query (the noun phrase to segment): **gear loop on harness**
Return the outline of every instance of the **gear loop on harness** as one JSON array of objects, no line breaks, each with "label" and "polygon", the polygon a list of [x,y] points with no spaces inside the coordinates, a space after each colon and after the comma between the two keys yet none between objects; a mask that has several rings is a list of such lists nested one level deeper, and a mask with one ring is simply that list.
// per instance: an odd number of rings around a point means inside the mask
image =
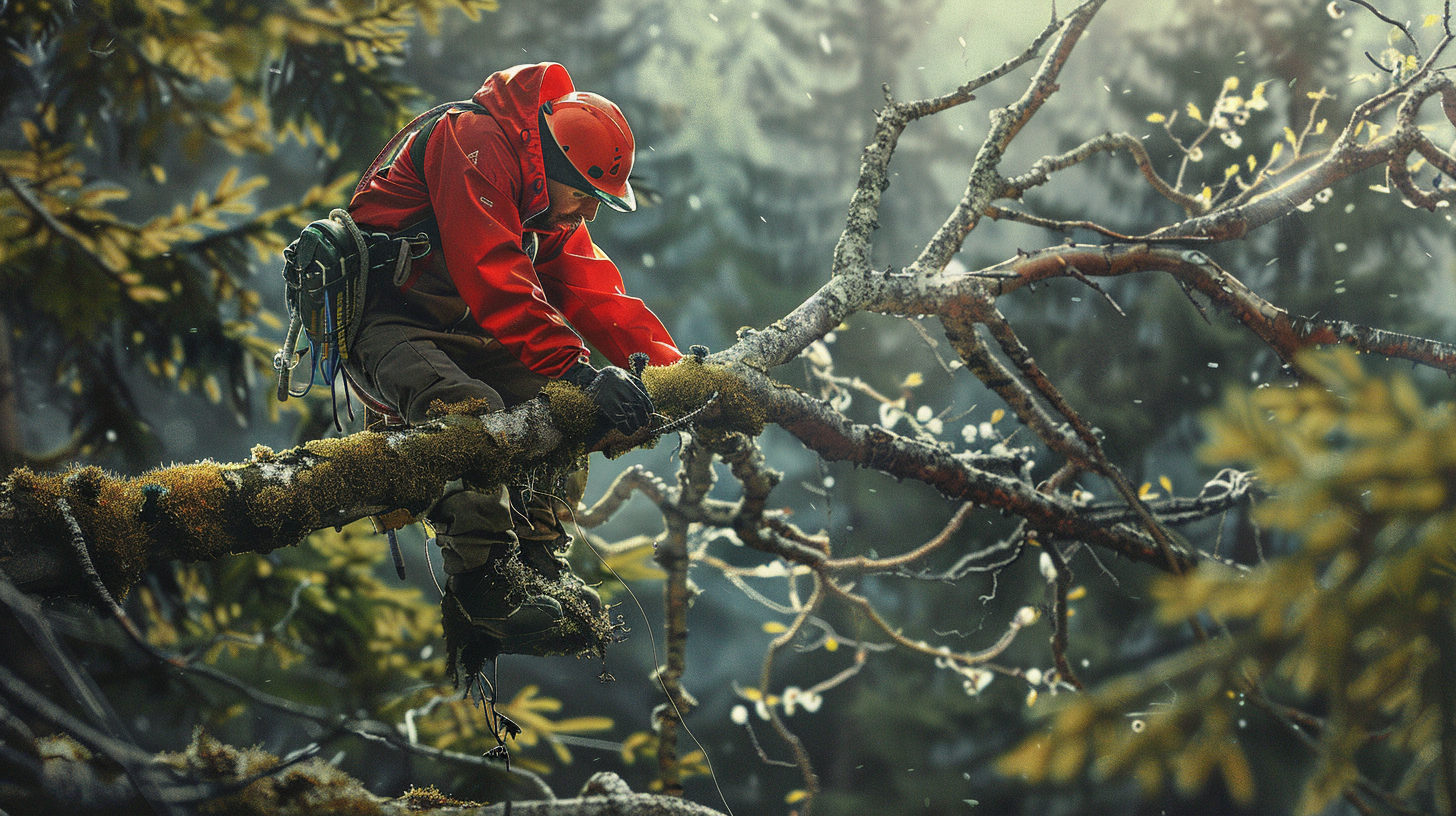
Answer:
[{"label": "gear loop on harness", "polygon": [[413,236],[402,236],[390,240],[399,244],[399,248],[392,278],[392,283],[397,287],[402,287],[405,283],[409,276],[412,262],[429,254],[432,248],[429,236],[422,231]]},{"label": "gear loop on harness", "polygon": [[[342,309],[345,313],[345,322],[341,330],[339,349],[341,361],[346,360],[356,338],[366,300],[370,261],[370,255],[366,235],[356,224],[346,209],[334,208],[329,215],[330,219],[343,225],[353,240],[358,253],[356,262],[357,290],[352,293],[352,303],[342,304]],[[343,265],[347,275],[348,265],[346,258]]]},{"label": "gear loop on harness", "polygon": [[[285,250],[283,271],[290,322],[283,346],[274,357],[274,366],[279,376],[278,399],[305,396],[316,381],[323,381],[335,394],[343,374],[345,399],[351,417],[354,411],[348,397],[349,385],[343,367],[350,357],[362,321],[371,267],[371,234],[365,233],[345,209],[335,208],[325,218],[309,223]],[[294,387],[292,373],[301,355],[297,347],[301,334],[306,334],[311,358],[308,381],[300,388]],[[335,400],[335,426],[340,427]],[[402,240],[400,252],[411,244]]]}]

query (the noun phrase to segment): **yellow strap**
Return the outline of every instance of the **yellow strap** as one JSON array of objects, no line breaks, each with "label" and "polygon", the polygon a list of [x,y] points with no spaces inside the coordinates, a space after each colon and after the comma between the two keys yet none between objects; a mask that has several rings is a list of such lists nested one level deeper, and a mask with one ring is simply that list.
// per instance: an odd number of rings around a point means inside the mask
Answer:
[{"label": "yellow strap", "polygon": [[377,534],[392,530],[398,530],[415,521],[414,517],[407,509],[399,508],[387,513],[378,515],[371,518]]}]

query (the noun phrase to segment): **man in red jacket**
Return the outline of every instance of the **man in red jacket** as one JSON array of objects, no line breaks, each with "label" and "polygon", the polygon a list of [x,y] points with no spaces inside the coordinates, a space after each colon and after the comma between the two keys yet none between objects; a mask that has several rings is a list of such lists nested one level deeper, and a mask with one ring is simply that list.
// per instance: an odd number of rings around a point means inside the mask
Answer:
[{"label": "man in red jacket", "polygon": [[[624,370],[632,353],[644,352],[653,365],[669,365],[681,356],[666,328],[642,302],[625,294],[619,270],[593,242],[584,222],[593,220],[601,204],[626,213],[636,209],[629,178],[636,146],[618,106],[595,94],[577,92],[562,65],[545,63],[515,67],[489,76],[471,100],[425,118],[388,167],[365,174],[349,207],[361,228],[417,239],[414,259],[373,270],[366,306],[345,370],[376,410],[412,426],[434,417],[443,406],[471,404],[497,410],[520,404],[556,378],[584,387],[616,429],[628,434],[648,425],[654,406],[639,381]],[[564,618],[605,623],[600,598],[571,572],[561,554],[569,542],[549,494],[518,486],[484,495],[455,482],[427,514],[443,552],[448,581],[443,606],[452,659],[463,646],[466,671],[499,653],[545,654],[561,650],[553,635]],[[548,591],[521,593],[519,565],[552,584]],[[599,370],[591,365],[584,338],[613,365]]]}]

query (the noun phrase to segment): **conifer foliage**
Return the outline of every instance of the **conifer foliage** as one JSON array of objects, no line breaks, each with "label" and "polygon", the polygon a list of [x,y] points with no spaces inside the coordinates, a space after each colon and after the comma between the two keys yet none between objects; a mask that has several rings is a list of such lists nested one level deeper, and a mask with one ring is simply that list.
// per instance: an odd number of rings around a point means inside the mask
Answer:
[{"label": "conifer foliage", "polygon": [[[6,39],[0,57],[0,316],[7,322],[0,365],[14,383],[16,365],[41,384],[18,399],[9,389],[0,408],[0,459],[7,464],[50,463],[118,448],[133,465],[155,457],[150,417],[127,380],[137,366],[163,390],[197,391],[245,418],[259,378],[271,378],[272,341],[259,338],[259,330],[276,331],[277,319],[264,310],[252,267],[272,268],[290,232],[339,202],[352,177],[342,172],[404,115],[418,92],[394,74],[409,31],[418,21],[432,27],[449,7],[475,17],[496,7],[495,0],[413,0],[332,4],[148,1],[109,3],[24,0],[0,6]],[[310,162],[316,166],[303,185],[289,185],[278,208],[260,210],[256,193],[291,162]],[[64,416],[64,433],[38,437],[20,427],[28,422],[55,425]],[[25,439],[46,441],[48,450],[23,450]]]}]

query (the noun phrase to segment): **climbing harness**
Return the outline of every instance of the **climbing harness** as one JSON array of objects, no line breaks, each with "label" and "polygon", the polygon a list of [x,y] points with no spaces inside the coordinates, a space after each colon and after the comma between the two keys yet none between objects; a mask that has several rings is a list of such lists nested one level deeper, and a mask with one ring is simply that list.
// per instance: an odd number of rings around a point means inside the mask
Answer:
[{"label": "climbing harness", "polygon": [[[367,295],[371,269],[393,267],[392,280],[397,280],[407,273],[412,261],[430,252],[430,240],[424,232],[411,236],[392,236],[381,233],[364,233],[344,209],[334,209],[327,218],[310,222],[284,251],[283,275],[290,321],[283,346],[274,357],[274,367],[279,377],[277,396],[280,401],[307,394],[316,381],[328,384],[335,398],[341,383],[348,415],[353,418],[353,407],[349,397],[350,385],[371,408],[373,404],[343,371],[353,349]],[[294,388],[293,371],[305,353],[310,355],[309,376],[301,388]],[[343,430],[334,401],[334,423],[337,430]],[[301,334],[307,339],[307,349],[297,348]]]},{"label": "climbing harness", "polygon": [[[405,236],[363,232],[344,209],[335,209],[325,218],[310,223],[284,251],[284,275],[290,322],[284,345],[274,357],[274,367],[279,377],[278,400],[305,395],[316,381],[329,384],[333,398],[341,381],[348,415],[354,417],[349,393],[352,389],[366,406],[387,416],[392,412],[351,380],[344,369],[357,335],[372,269],[392,269],[391,282],[400,287],[410,275],[412,261],[430,253],[432,241],[426,230]],[[408,144],[408,159],[423,178],[424,151],[432,132],[441,118],[453,111],[486,112],[484,107],[467,100],[442,104],[420,114],[387,143],[362,176],[355,193],[366,189],[373,178],[397,161]],[[292,371],[306,352],[311,356],[308,382],[300,389],[293,388]],[[308,347],[301,352],[297,347],[301,333],[307,336]],[[333,424],[342,432],[335,399]]]}]

